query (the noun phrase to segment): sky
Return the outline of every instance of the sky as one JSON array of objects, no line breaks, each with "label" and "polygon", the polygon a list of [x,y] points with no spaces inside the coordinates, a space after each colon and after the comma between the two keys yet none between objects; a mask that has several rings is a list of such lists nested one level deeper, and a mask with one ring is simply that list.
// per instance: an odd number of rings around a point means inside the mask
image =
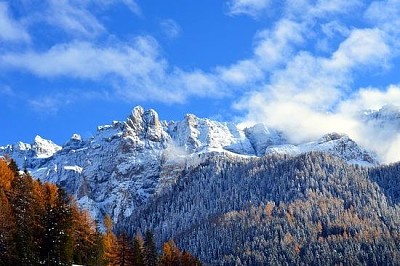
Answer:
[{"label": "sky", "polygon": [[31,143],[37,134],[62,145],[76,132],[86,138],[95,134],[97,125],[109,124],[114,120],[125,120],[135,105],[156,109],[162,120],[181,120],[186,113],[218,120],[238,122],[243,126],[261,122],[283,131],[295,143],[317,138],[328,132],[346,133],[364,146],[374,151],[385,161],[400,160],[400,135],[395,131],[384,134],[375,128],[367,127],[360,122],[359,115],[363,110],[377,110],[387,104],[400,105],[400,0],[374,1],[344,0],[205,0],[199,1],[109,0],[0,0],[0,93],[1,105],[0,146],[21,141]]}]

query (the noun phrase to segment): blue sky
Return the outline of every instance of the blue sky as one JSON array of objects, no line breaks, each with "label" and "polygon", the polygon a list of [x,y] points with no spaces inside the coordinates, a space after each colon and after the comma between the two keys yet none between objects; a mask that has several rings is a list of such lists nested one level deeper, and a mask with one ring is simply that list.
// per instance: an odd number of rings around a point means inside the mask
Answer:
[{"label": "blue sky", "polygon": [[331,131],[344,132],[361,139],[361,130],[356,115],[362,109],[378,109],[385,104],[400,104],[399,70],[400,0],[376,1],[342,0],[323,1],[311,0],[233,0],[217,1],[213,0],[191,1],[184,0],[166,1],[142,0],[0,0],[0,96],[2,100],[0,145],[22,141],[31,142],[36,134],[62,144],[75,132],[87,137],[93,135],[97,125],[107,124],[114,120],[124,120],[134,106],[139,105],[157,110],[163,120],[180,120],[186,112],[222,120],[237,121],[246,124],[263,122],[289,133],[296,132],[295,141],[309,139]]}]

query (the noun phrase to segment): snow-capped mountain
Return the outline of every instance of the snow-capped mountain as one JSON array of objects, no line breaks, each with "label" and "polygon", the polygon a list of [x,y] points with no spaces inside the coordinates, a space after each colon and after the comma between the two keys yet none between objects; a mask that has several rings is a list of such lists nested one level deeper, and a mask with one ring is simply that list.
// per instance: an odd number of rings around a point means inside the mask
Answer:
[{"label": "snow-capped mountain", "polygon": [[382,135],[384,139],[391,138],[400,132],[400,107],[392,105],[384,105],[381,109],[377,110],[371,110],[364,112],[361,116],[361,121],[367,126],[376,130]]},{"label": "snow-capped mountain", "polygon": [[83,139],[76,133],[62,147],[36,136],[33,144],[18,143],[0,148],[0,155],[8,155],[15,159],[20,168],[25,168],[42,181],[50,181],[58,184],[76,197],[81,206],[89,209],[94,217],[100,218],[107,212],[117,221],[132,214],[135,209],[153,196],[163,194],[188,168],[198,165],[211,154],[225,156],[262,156],[273,153],[295,155],[313,151],[323,151],[339,157],[352,164],[374,165],[379,164],[374,154],[363,149],[347,136],[334,133],[328,134],[315,141],[296,145],[289,143],[283,133],[260,124],[241,130],[235,124],[214,121],[189,114],[181,121],[161,121],[154,110],[145,110],[141,107],[135,107],[125,122],[115,121],[110,125],[99,126],[95,135],[88,139]]},{"label": "snow-capped mountain", "polygon": [[13,145],[8,145],[4,147],[0,147],[0,154],[6,155],[6,154],[13,158],[21,168],[35,168],[35,166],[27,163],[36,163],[42,161],[53,156],[56,152],[61,150],[62,147],[49,140],[44,139],[40,136],[36,136],[32,144],[28,144],[20,142]]}]

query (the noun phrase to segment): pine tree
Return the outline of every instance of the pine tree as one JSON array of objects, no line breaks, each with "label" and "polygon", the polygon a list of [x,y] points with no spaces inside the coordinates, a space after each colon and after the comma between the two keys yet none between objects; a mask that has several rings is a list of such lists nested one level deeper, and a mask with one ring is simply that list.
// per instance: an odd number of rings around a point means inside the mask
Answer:
[{"label": "pine tree", "polygon": [[[43,184],[39,181],[32,178],[28,172],[20,174],[17,168],[7,161],[0,159],[0,266],[7,265],[69,265],[74,261],[87,265],[105,266],[104,255],[104,237],[86,211],[81,211],[75,202],[61,189],[54,185],[47,183]],[[112,247],[116,249],[117,244],[115,240]]]},{"label": "pine tree", "polygon": [[95,243],[94,249],[92,250],[93,254],[93,260],[89,261],[88,264],[88,265],[99,266],[106,266],[107,264],[104,258],[105,251],[104,242],[104,236],[101,232],[96,223]]},{"label": "pine tree", "polygon": [[33,196],[33,189],[32,185],[33,181],[30,176],[25,174],[26,175],[19,176],[14,179],[12,185],[13,194],[11,198],[11,206],[13,210],[16,225],[15,240],[18,264],[25,265],[34,265],[40,262],[40,254],[39,256],[40,247],[35,238],[36,230],[38,226],[39,228],[41,224],[37,224],[35,210],[36,212],[35,204],[35,200]]},{"label": "pine tree", "polygon": [[54,205],[48,204],[46,214],[46,231],[44,237],[44,252],[47,253],[46,258],[47,263],[58,265],[71,265],[73,258],[73,244],[71,228],[72,228],[72,216],[70,203],[70,199],[62,189],[58,189],[58,196]]},{"label": "pine tree", "polygon": [[144,245],[144,252],[145,262],[147,266],[156,266],[157,264],[158,257],[157,252],[156,245],[155,245],[153,233],[149,230],[147,230],[145,234]]},{"label": "pine tree", "polygon": [[129,266],[134,265],[133,262],[133,249],[130,241],[126,233],[122,232],[118,238],[118,265],[121,266]]},{"label": "pine tree", "polygon": [[143,253],[143,241],[142,237],[138,234],[134,237],[133,244],[133,262],[135,266],[143,266],[145,265]]}]

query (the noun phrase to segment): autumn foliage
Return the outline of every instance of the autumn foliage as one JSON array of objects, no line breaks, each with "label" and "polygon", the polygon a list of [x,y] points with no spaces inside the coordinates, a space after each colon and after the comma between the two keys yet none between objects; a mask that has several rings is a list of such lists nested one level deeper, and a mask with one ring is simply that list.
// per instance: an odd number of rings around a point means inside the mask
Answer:
[{"label": "autumn foliage", "polygon": [[[116,237],[112,230],[112,219],[107,215],[104,220],[104,233],[99,231],[97,223],[92,220],[88,212],[80,209],[74,199],[57,186],[49,183],[42,183],[32,177],[26,172],[22,173],[18,169],[14,161],[7,159],[0,159],[0,265],[71,265],[72,263],[82,265],[120,265],[200,265],[191,263],[198,260],[188,253],[181,253],[175,245],[165,244],[173,248],[176,259],[183,262],[179,264],[171,264],[170,254],[165,254],[168,250],[164,251],[160,258],[157,253],[156,246],[151,231],[147,232],[144,241],[139,235],[132,239],[123,232]],[[185,264],[184,261],[190,262]]]}]

